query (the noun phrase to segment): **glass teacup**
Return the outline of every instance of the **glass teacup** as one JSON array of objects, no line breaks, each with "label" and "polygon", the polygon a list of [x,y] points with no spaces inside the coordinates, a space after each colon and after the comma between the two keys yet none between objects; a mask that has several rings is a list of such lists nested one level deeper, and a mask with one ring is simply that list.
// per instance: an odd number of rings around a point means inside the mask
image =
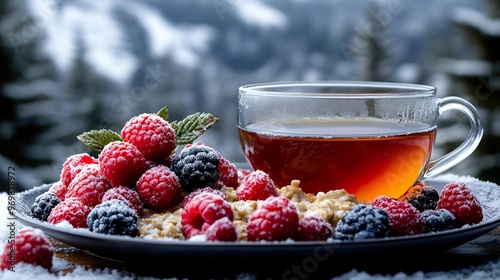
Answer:
[{"label": "glass teacup", "polygon": [[[240,142],[246,158],[252,167],[268,173],[278,187],[290,184],[292,180],[300,180],[300,186],[306,192],[314,194],[336,189],[344,189],[360,200],[370,201],[381,194],[397,198],[418,181],[443,173],[470,155],[478,146],[483,134],[480,116],[476,108],[466,100],[456,97],[436,98],[436,88],[427,85],[369,82],[279,82],[247,85],[239,87],[237,115],[237,123]],[[470,120],[470,133],[463,143],[453,151],[435,160],[430,160],[437,132],[438,117],[446,111],[457,111],[462,113]]]}]

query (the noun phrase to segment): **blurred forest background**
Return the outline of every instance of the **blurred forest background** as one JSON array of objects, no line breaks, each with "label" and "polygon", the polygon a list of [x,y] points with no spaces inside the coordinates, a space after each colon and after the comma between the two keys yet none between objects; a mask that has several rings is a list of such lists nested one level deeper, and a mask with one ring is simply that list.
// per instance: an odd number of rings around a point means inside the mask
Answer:
[{"label": "blurred forest background", "polygon": [[[450,171],[500,183],[500,0],[471,1],[467,0],[377,0],[186,0],[180,1],[136,0],[1,0],[0,5],[0,60],[2,65],[0,79],[0,184],[2,192],[6,190],[8,166],[14,166],[18,191],[58,180],[62,163],[71,154],[91,151],[76,139],[76,135],[92,129],[109,128],[119,132],[123,124],[133,116],[145,112],[157,112],[163,105],[169,105],[170,120],[180,119],[195,112],[208,112],[222,119],[199,140],[218,149],[227,159],[236,162],[245,161],[238,142],[236,130],[236,98],[239,85],[251,83],[290,80],[363,80],[430,84],[437,87],[439,96],[455,95],[463,97],[479,108],[485,127],[485,135],[478,149],[468,158]],[[457,146],[468,134],[468,121],[460,115],[442,117],[433,159]]]}]

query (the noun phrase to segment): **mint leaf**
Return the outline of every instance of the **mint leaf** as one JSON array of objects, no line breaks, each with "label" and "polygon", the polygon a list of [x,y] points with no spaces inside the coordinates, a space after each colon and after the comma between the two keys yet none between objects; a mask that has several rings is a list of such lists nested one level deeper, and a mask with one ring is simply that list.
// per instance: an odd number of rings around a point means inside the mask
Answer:
[{"label": "mint leaf", "polygon": [[170,124],[176,132],[176,145],[184,145],[192,143],[207,130],[215,124],[220,119],[208,113],[199,113],[199,112],[188,116],[180,121],[175,121]]},{"label": "mint leaf", "polygon": [[92,130],[81,134],[77,136],[77,139],[87,146],[96,151],[101,152],[105,145],[111,142],[116,141],[123,141],[120,135],[113,131],[108,129],[101,129],[99,130]]},{"label": "mint leaf", "polygon": [[168,106],[164,106],[163,108],[158,111],[157,115],[163,119],[168,122],[169,115],[168,112]]}]

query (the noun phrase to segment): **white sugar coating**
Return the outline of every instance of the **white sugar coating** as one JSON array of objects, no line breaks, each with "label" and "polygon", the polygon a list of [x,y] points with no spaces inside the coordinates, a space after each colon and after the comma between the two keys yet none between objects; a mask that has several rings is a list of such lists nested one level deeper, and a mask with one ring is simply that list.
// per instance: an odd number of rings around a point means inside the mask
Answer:
[{"label": "white sugar coating", "polygon": [[117,212],[130,214],[135,216],[136,212],[124,202],[120,200],[116,199],[112,199],[107,201],[106,201],[98,205],[99,207],[96,206],[92,211],[96,211],[101,213],[106,212]]},{"label": "white sugar coating", "polygon": [[438,209],[436,210],[423,210],[422,214],[426,220],[426,222],[428,221],[435,222],[439,222],[439,224],[445,224],[450,221],[455,220],[455,217],[449,210],[445,209]]},{"label": "white sugar coating", "polygon": [[332,231],[333,229],[329,223],[323,218],[318,216],[314,216],[309,214],[305,215],[304,216],[300,221],[301,224],[306,227],[310,227],[312,226],[316,232],[320,232],[323,227],[329,227]]},{"label": "white sugar coating", "polygon": [[252,178],[252,180],[263,181],[265,181],[270,180],[269,175],[266,173],[260,170],[258,170],[251,172],[248,176],[247,174],[247,178]]},{"label": "white sugar coating", "polygon": [[206,236],[205,234],[201,234],[193,236],[186,240],[189,242],[191,241],[192,242],[205,242],[207,241]]},{"label": "white sugar coating", "polygon": [[72,225],[66,220],[62,220],[62,221],[55,224],[56,228],[57,227],[68,229],[72,229],[74,228],[73,225]]}]

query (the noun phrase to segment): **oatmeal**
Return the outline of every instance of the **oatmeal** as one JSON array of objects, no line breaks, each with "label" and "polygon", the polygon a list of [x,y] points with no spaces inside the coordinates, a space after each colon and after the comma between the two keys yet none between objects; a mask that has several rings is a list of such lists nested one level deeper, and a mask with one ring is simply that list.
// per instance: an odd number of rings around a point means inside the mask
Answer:
[{"label": "oatmeal", "polygon": [[[287,198],[293,202],[300,205],[302,203],[313,202],[316,198],[314,194],[309,194],[304,192],[300,187],[300,181],[298,180],[293,180],[290,185],[278,189],[278,193],[282,196],[286,197]],[[300,211],[300,206],[299,209]]]},{"label": "oatmeal", "polygon": [[182,208],[179,208],[173,212],[167,211],[164,213],[155,213],[148,217],[144,217],[139,219],[138,223],[139,227],[139,238],[167,238],[184,239],[182,232],[181,220],[181,216]]},{"label": "oatmeal", "polygon": [[318,216],[323,218],[331,224],[333,228],[334,228],[345,212],[351,210],[352,207],[359,203],[356,199],[354,195],[348,193],[344,190],[331,190],[326,193],[320,192],[316,195],[303,192],[300,186],[300,180],[293,180],[289,186],[286,186],[279,189],[280,195],[284,196],[291,200],[295,204],[299,211],[300,216],[309,215]]},{"label": "oatmeal", "polygon": [[[321,192],[315,195],[303,192],[300,186],[300,181],[294,179],[290,185],[278,189],[279,195],[288,198],[297,207],[300,216],[311,215],[322,217],[331,224],[334,228],[344,213],[359,203],[356,199],[354,195],[348,193],[344,190],[333,190],[326,193]],[[152,213],[143,217],[139,221],[139,238],[152,238],[156,239],[167,238],[184,239],[182,232],[181,219],[181,214],[183,209],[179,205],[177,209],[173,209],[160,213]],[[226,195],[226,200],[230,203],[234,218],[234,223],[238,236],[239,241],[246,240],[246,227],[249,217],[257,208],[259,201],[251,200],[242,201],[238,199],[234,188],[228,187],[224,187],[220,189]]]},{"label": "oatmeal", "polygon": [[253,200],[250,200],[246,201],[235,201],[231,203],[232,211],[233,209],[234,220],[236,221],[240,220],[244,222],[248,222],[248,219],[252,213],[256,210],[258,203],[258,202]]},{"label": "oatmeal", "polygon": [[304,215],[308,215],[319,216],[323,218],[329,222],[334,229],[341,217],[345,214],[344,213],[352,209],[355,205],[359,204],[354,195],[350,194],[343,189],[341,190],[331,190],[326,193],[320,192],[316,195],[316,199],[310,203],[306,203],[306,207],[307,209],[304,213]]}]

